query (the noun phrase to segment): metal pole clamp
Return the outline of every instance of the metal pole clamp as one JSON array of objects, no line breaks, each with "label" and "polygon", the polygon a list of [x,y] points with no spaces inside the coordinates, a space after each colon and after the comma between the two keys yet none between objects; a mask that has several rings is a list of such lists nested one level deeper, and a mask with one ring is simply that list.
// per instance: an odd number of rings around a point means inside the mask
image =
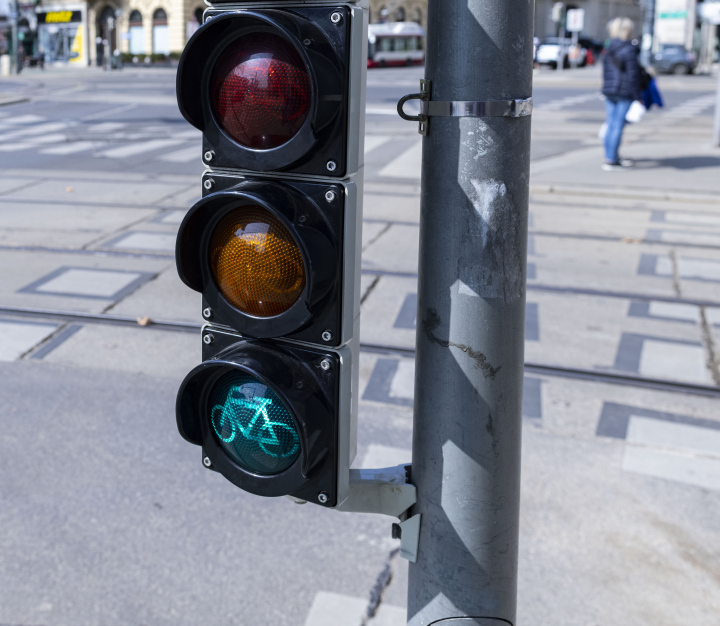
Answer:
[{"label": "metal pole clamp", "polygon": [[[407,95],[398,102],[397,112],[403,120],[419,122],[419,133],[424,136],[428,136],[429,128],[429,121],[431,117],[526,117],[532,114],[533,102],[532,97],[521,99],[482,101],[432,101],[432,81],[421,80],[421,93]],[[411,100],[421,100],[421,111],[417,116],[408,115],[404,110],[404,104]]]}]

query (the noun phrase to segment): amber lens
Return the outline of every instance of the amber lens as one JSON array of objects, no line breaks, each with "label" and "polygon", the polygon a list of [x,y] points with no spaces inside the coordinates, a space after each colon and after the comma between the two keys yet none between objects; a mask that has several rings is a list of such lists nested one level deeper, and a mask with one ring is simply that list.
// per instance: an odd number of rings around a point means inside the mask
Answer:
[{"label": "amber lens", "polygon": [[248,206],[232,210],[219,221],[212,235],[210,243],[210,267],[220,292],[231,304],[244,313],[259,317],[271,317],[284,313],[297,301],[304,289],[306,280],[304,264],[301,252],[287,228],[267,210],[259,206]]}]

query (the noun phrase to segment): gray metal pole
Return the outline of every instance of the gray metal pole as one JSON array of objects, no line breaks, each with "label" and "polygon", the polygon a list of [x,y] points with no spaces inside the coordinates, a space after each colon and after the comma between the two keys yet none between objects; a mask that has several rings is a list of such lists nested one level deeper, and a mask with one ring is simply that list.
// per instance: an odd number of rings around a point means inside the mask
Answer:
[{"label": "gray metal pole", "polygon": [[716,95],[715,115],[714,122],[714,146],[720,146],[720,62],[718,68],[718,83]]},{"label": "gray metal pole", "polygon": [[18,0],[14,0],[12,7],[13,14],[13,18],[11,21],[11,39],[12,39],[10,52],[11,58],[11,74],[19,74],[22,68],[19,65],[19,57],[18,52],[19,48],[18,44],[19,30],[19,9]]},{"label": "gray metal pole", "polygon": [[[419,493],[414,513],[422,514],[418,560],[409,569],[408,624],[415,626],[514,626],[516,613],[525,296],[529,178],[530,118],[490,117],[433,117],[423,144],[418,310],[412,479]],[[426,78],[432,81],[432,101],[485,101],[530,97],[532,90],[533,1],[521,0],[429,0]]]},{"label": "gray metal pole", "polygon": [[654,39],[655,11],[655,0],[646,0],[645,3],[643,19],[643,30],[642,28],[643,38],[641,44],[641,54],[640,59],[642,64],[648,68],[651,63],[651,58]]}]

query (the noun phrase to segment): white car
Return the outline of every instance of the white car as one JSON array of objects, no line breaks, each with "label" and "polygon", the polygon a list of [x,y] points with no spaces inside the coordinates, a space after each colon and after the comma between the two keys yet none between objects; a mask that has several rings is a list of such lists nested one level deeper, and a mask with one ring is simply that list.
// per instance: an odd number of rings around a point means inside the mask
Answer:
[{"label": "white car", "polygon": [[571,61],[575,61],[577,66],[584,67],[587,63],[587,50],[579,45],[573,45],[572,40],[568,38],[547,38],[542,41],[537,50],[536,57],[536,62],[541,65],[545,64],[557,69],[560,56],[564,51],[564,62],[563,67],[567,68],[571,66]]}]

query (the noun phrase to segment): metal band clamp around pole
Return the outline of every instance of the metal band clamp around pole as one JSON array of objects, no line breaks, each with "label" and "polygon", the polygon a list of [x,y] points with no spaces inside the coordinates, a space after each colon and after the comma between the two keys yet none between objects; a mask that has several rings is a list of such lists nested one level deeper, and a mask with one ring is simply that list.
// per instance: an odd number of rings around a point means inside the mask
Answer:
[{"label": "metal band clamp around pole", "polygon": [[[421,80],[421,93],[407,95],[398,102],[398,112],[400,117],[408,121],[419,121],[419,133],[426,137],[429,131],[429,118],[434,117],[525,117],[531,115],[533,108],[533,97],[522,99],[483,101],[432,101],[432,81]],[[412,116],[405,113],[404,104],[411,100],[421,100],[421,111],[417,116]]]}]

